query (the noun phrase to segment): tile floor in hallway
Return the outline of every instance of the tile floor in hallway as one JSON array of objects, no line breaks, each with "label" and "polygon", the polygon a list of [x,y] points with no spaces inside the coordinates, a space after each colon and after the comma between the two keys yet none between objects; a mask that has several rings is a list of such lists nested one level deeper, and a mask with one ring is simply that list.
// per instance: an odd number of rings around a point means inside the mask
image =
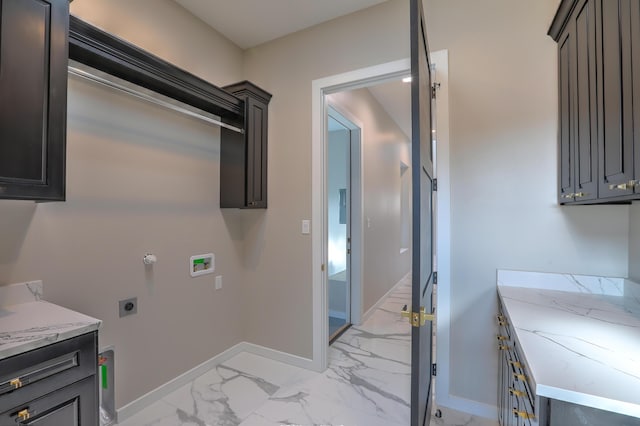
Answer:
[{"label": "tile floor in hallway", "polygon": [[[120,426],[275,426],[286,425],[409,426],[410,402],[410,325],[398,315],[402,307],[410,298],[410,280],[403,280],[383,303],[362,325],[349,328],[329,349],[329,368],[323,373],[317,373],[248,353],[239,354],[123,422]],[[431,426],[495,426],[496,423],[464,414],[443,410],[443,418],[432,418]]]}]

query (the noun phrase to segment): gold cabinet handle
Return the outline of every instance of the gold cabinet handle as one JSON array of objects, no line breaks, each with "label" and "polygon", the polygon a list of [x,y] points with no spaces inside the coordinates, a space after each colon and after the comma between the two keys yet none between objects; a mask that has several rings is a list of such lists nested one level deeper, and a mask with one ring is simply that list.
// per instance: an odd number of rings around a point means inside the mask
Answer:
[{"label": "gold cabinet handle", "polygon": [[522,368],[522,364],[520,362],[516,361],[509,361],[510,364],[517,368]]},{"label": "gold cabinet handle", "polygon": [[631,180],[629,181],[624,183],[618,184],[610,184],[609,187],[610,190],[626,190],[630,189],[633,190],[640,183],[636,180]]},{"label": "gold cabinet handle", "polygon": [[31,416],[31,415],[28,410],[29,409],[25,409],[23,410],[18,412],[17,415],[17,419],[22,422],[23,421],[28,420]]},{"label": "gold cabinet handle", "polygon": [[506,336],[501,335],[497,335],[497,340],[500,341],[504,341],[508,340],[508,337]]},{"label": "gold cabinet handle", "polygon": [[526,381],[526,376],[524,374],[514,373],[513,374],[515,379],[522,381]]},{"label": "gold cabinet handle", "polygon": [[510,395],[511,394],[515,396],[522,397],[526,396],[525,395],[525,392],[517,390],[513,388],[509,388]]},{"label": "gold cabinet handle", "polygon": [[589,194],[581,192],[579,192],[574,194],[573,193],[574,197],[578,198],[582,198],[588,196]]},{"label": "gold cabinet handle", "polygon": [[13,388],[16,389],[17,389],[23,386],[23,385],[20,379],[18,378],[14,378],[16,379],[13,379],[9,382],[11,386],[15,387]]},{"label": "gold cabinet handle", "polygon": [[502,321],[506,320],[504,319],[506,318],[502,315],[500,314],[499,313],[496,317],[499,322]]},{"label": "gold cabinet handle", "polygon": [[562,195],[562,198],[569,199],[570,199],[574,198],[575,194],[573,193],[568,193],[570,194],[566,194]]},{"label": "gold cabinet handle", "polygon": [[535,418],[535,415],[533,413],[529,413],[525,411],[520,411],[514,408],[513,410],[513,414],[517,417],[525,419],[531,419]]},{"label": "gold cabinet handle", "polygon": [[498,349],[502,351],[507,350],[509,350],[509,346],[507,345],[500,345],[499,344]]}]

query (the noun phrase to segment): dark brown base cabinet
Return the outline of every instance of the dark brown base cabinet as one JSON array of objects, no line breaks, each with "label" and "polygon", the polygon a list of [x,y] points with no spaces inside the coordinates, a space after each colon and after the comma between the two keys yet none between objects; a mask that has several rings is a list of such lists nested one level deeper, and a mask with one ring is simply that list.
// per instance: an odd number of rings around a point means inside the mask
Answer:
[{"label": "dark brown base cabinet", "polygon": [[97,359],[97,333],[93,332],[21,354],[0,361],[0,426],[19,425],[60,426],[99,426],[98,408]]},{"label": "dark brown base cabinet", "polygon": [[0,0],[0,199],[65,200],[65,158],[67,86],[69,0]]},{"label": "dark brown base cabinet", "polygon": [[640,4],[637,0],[562,0],[548,33],[558,44],[559,118],[559,176],[558,193],[559,203],[585,204],[627,202],[640,197]]}]

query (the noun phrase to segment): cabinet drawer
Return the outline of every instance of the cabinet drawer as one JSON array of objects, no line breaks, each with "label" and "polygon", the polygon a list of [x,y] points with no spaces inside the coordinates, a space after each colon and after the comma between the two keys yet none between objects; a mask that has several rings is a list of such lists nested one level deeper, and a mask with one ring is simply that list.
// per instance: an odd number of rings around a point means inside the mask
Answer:
[{"label": "cabinet drawer", "polygon": [[97,370],[97,334],[93,332],[21,354],[0,361],[0,412],[14,407],[95,374]]},{"label": "cabinet drawer", "polygon": [[0,425],[5,426],[12,425],[63,426],[98,426],[97,401],[97,384],[94,376],[92,376],[36,399],[16,406],[0,414]]}]

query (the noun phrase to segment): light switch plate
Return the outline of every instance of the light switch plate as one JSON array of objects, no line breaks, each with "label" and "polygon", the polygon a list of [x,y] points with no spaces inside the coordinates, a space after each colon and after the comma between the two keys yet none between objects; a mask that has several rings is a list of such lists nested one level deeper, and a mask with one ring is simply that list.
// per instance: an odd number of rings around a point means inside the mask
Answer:
[{"label": "light switch plate", "polygon": [[220,290],[222,287],[222,276],[220,275],[215,277],[215,288],[216,290]]},{"label": "light switch plate", "polygon": [[310,234],[310,220],[302,220],[302,231],[301,229],[302,234]]}]

